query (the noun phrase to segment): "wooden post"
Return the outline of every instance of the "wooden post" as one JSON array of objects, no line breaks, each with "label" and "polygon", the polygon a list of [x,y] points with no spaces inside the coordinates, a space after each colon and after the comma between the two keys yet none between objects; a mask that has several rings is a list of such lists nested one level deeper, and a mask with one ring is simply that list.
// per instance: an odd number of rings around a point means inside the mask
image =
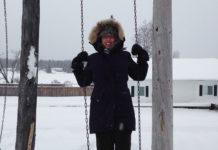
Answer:
[{"label": "wooden post", "polygon": [[39,33],[40,7],[40,0],[23,0],[23,6],[22,27],[22,31],[21,52],[21,56],[20,65],[21,69],[20,72],[19,95],[18,109],[17,126],[16,142],[15,149],[18,150],[25,150],[29,149],[34,150],[35,142],[35,137],[36,117],[37,95],[37,87],[38,65],[38,53]]},{"label": "wooden post", "polygon": [[172,81],[172,5],[171,0],[153,0],[153,38],[152,67],[152,84],[153,88],[152,99],[152,150],[173,150],[173,110]]}]

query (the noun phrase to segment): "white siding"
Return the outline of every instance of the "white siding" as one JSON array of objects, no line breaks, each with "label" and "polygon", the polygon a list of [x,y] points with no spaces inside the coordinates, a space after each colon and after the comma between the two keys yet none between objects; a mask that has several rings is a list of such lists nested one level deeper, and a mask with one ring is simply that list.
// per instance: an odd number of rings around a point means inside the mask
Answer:
[{"label": "white siding", "polygon": [[[217,85],[218,87],[218,80],[174,80],[173,83],[173,98],[174,102],[212,102],[210,101],[217,102],[218,104],[218,96],[214,96],[214,85]],[[147,87],[145,86],[149,86],[149,97],[144,96],[140,96],[142,104],[144,102],[151,102],[152,96],[152,81],[149,79],[140,82],[140,86]],[[213,94],[211,95],[204,95],[200,96],[200,85],[207,86],[213,86]],[[135,103],[137,101],[137,97],[138,93],[137,88],[137,81],[129,80],[128,85],[131,92],[131,86],[134,86],[135,91],[134,95],[133,100]]]},{"label": "white siding", "polygon": [[190,80],[192,81],[185,80],[187,81],[179,80],[174,80],[173,83],[173,94],[174,102],[182,102],[195,101],[195,95],[199,94],[197,92],[198,90],[195,84],[195,81]]},{"label": "white siding", "polygon": [[218,87],[218,81],[216,80],[207,80],[209,81],[205,80],[207,81],[203,80],[205,81],[201,80],[203,81],[198,81],[198,85],[208,86],[212,86],[213,88],[212,95],[206,95],[204,94],[201,96],[198,95],[196,98],[203,102],[206,101],[214,101],[218,103],[218,96],[214,96],[214,85],[217,85]]}]

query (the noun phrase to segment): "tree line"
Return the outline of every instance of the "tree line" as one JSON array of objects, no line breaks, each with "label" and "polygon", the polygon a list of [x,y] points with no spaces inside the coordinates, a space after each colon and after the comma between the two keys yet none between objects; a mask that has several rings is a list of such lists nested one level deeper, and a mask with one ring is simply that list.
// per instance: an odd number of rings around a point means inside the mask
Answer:
[{"label": "tree line", "polygon": [[[0,57],[0,80],[3,80],[8,83],[12,83],[17,82],[15,78],[14,77],[15,72],[20,72],[20,59],[19,57],[12,59],[8,59],[8,68],[7,70],[12,73],[11,74],[9,78],[7,75],[6,66],[6,59]],[[59,71],[65,72],[69,73],[72,72],[71,65],[71,60],[39,60],[38,64],[38,68],[39,70],[43,70],[48,73],[52,73],[52,68],[58,68]]]},{"label": "tree line", "polygon": [[60,68],[63,72],[67,72],[68,73],[72,72],[71,65],[71,60],[39,60],[39,70],[44,70],[48,73],[51,73],[51,68]]},{"label": "tree line", "polygon": [[[70,66],[71,66],[71,60],[39,60],[39,70],[45,70],[47,73],[47,69],[48,70],[52,68],[58,68],[62,69],[65,72],[72,72],[72,70]],[[15,71],[19,71],[20,69],[20,60],[10,59],[8,59],[8,67],[10,71],[13,67],[15,70]],[[0,69],[2,69],[6,67],[6,59],[4,58],[0,58],[0,67],[1,65]]]}]

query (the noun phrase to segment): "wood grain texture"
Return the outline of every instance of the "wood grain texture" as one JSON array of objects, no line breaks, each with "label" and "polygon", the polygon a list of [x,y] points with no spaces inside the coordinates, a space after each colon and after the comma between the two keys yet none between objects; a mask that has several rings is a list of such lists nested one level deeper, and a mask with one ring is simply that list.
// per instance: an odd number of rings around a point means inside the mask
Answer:
[{"label": "wood grain texture", "polygon": [[172,106],[173,102],[172,89],[172,15],[171,0],[154,0],[153,3],[153,41],[152,64],[152,84],[153,88],[152,99],[152,150],[173,150],[173,111]]}]

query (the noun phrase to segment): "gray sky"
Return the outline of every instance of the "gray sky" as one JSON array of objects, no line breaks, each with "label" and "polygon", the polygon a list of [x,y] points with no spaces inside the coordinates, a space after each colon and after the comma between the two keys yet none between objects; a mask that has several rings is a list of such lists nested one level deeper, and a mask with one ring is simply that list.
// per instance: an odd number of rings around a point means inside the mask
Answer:
[{"label": "gray sky", "polygon": [[[218,0],[172,0],[173,14],[173,50],[180,51],[181,57],[192,58],[218,58]],[[81,47],[80,28],[80,0],[41,0],[40,43],[39,48],[39,59],[58,59],[56,60],[72,59],[76,54],[80,52]],[[89,54],[95,52],[92,46],[88,42],[88,36],[92,27],[100,20],[109,18],[111,14],[120,22],[124,29],[126,40],[125,45],[129,52],[134,41],[134,23],[133,0],[84,0],[85,49]],[[19,50],[21,46],[21,29],[22,7],[22,0],[7,0],[8,23],[9,41],[9,45],[10,55],[12,51]],[[151,21],[152,19],[152,0],[137,0],[137,6],[138,26],[142,25],[144,20]],[[3,6],[1,2],[0,7],[0,54],[3,56],[5,49]]]}]

